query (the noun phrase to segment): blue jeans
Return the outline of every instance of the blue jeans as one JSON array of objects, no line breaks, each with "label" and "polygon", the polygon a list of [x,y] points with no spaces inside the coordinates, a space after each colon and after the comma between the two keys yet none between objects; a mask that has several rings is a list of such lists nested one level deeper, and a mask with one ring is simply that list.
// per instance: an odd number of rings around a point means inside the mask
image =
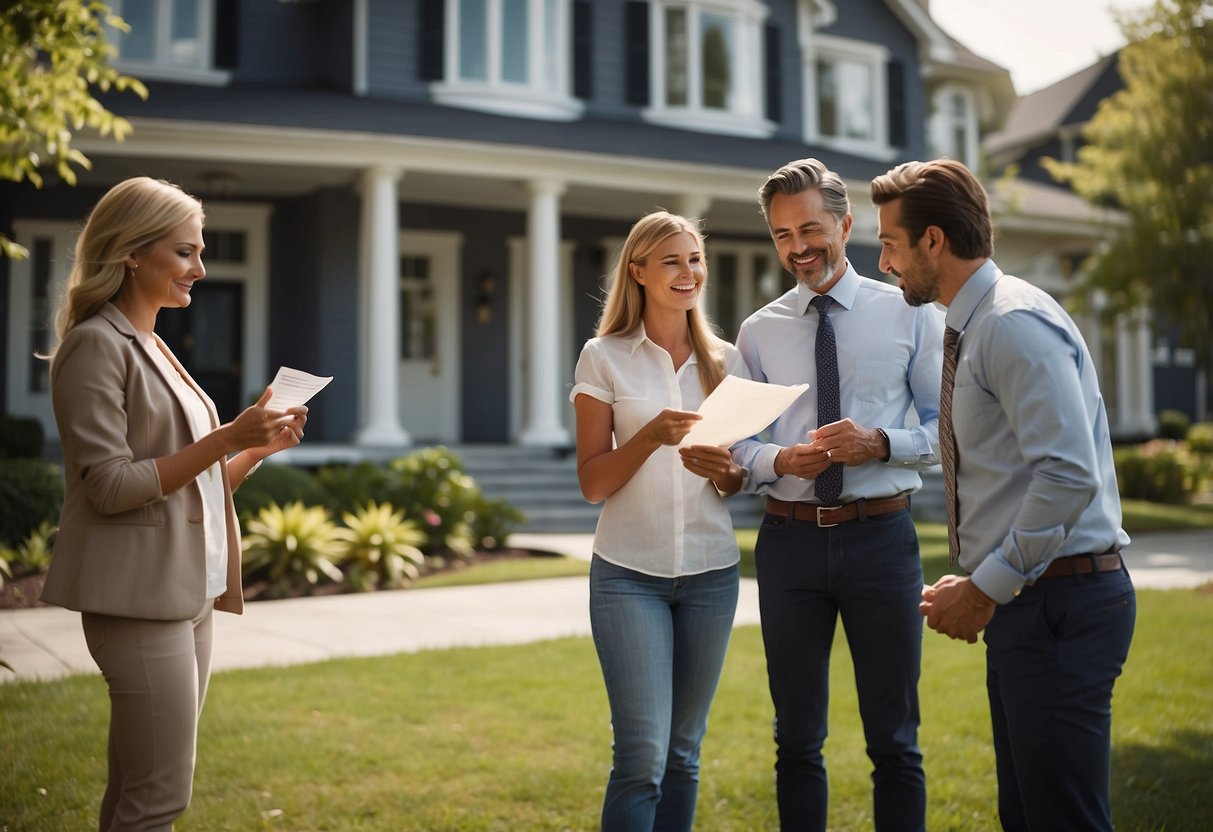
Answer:
[{"label": "blue jeans", "polygon": [[922,587],[922,570],[916,532],[907,509],[822,529],[812,522],[766,515],[758,533],[756,556],[762,626],[770,688],[775,711],[776,789],[782,830],[826,830],[828,786],[822,751],[828,732],[829,666],[837,619],[841,617],[851,653],[868,758],[873,762],[874,821],[877,831],[925,829],[926,788],[917,732],[920,721],[918,692],[923,618],[918,609]]},{"label": "blue jeans", "polygon": [[652,577],[594,557],[590,569],[590,613],[592,629],[608,695],[614,737],[612,766],[602,810],[602,830],[633,832],[640,830],[691,830],[698,790],[700,747],[733,625],[738,595],[738,566],[700,574],[668,578]]},{"label": "blue jeans", "polygon": [[1113,685],[1126,660],[1135,625],[1136,593],[1127,572],[1123,571],[1041,579],[1008,604],[998,608],[984,635],[987,648],[987,681],[997,765],[1000,820],[1005,830],[1112,830],[1110,799],[1111,704]]}]

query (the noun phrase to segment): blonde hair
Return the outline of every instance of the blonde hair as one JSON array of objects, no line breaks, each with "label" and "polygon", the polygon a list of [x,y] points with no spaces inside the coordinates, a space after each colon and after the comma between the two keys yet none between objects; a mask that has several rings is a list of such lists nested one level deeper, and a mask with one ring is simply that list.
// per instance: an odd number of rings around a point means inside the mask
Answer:
[{"label": "blonde hair", "polygon": [[113,187],[103,196],[90,213],[76,243],[75,259],[55,316],[55,329],[60,342],[76,326],[93,315],[119,292],[127,275],[126,258],[132,253],[145,249],[194,216],[203,217],[202,203],[173,183],[147,177],[134,177],[123,181]]},{"label": "blonde hair", "polygon": [[[630,276],[631,264],[643,265],[658,245],[672,235],[683,232],[691,234],[704,257],[706,276],[706,255],[703,237],[697,225],[684,217],[664,211],[656,211],[643,217],[634,224],[616,259],[612,272],[612,280],[597,327],[596,335],[627,334],[636,330],[641,324],[645,307],[645,288]],[[726,373],[724,355],[725,342],[715,335],[707,318],[697,306],[687,312],[690,342],[697,361],[700,381],[706,396],[723,380]]]}]

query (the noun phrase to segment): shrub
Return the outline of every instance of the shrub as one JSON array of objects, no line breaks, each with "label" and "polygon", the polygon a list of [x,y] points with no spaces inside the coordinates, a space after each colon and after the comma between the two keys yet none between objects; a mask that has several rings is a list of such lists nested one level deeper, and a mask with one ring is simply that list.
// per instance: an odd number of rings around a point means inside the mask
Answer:
[{"label": "shrub", "polygon": [[19,546],[14,549],[0,546],[0,560],[6,561],[9,569],[9,579],[27,575],[44,574],[49,568],[52,555],[53,539],[57,531],[57,526],[45,519],[36,529],[31,532]]},{"label": "shrub", "polygon": [[281,506],[296,500],[308,505],[323,503],[323,491],[312,475],[304,470],[290,465],[264,463],[234,493],[233,498],[238,515],[243,521],[251,517],[264,508],[274,504]]},{"label": "shrub", "polygon": [[462,463],[458,456],[445,447],[438,446],[422,449],[391,462],[388,469],[397,477],[391,495],[391,503],[405,510],[405,515],[418,521],[427,538],[425,554],[440,554],[446,551],[459,555],[467,555],[472,551],[471,532],[468,523],[472,516],[472,506],[479,492],[473,479],[462,472]]},{"label": "shrub", "polygon": [[1190,426],[1190,419],[1184,412],[1176,410],[1169,409],[1161,411],[1158,415],[1158,438],[1180,441],[1185,440]]},{"label": "shrub", "polygon": [[481,549],[493,549],[506,547],[510,533],[519,525],[526,522],[526,515],[507,500],[498,498],[487,498],[477,491],[471,505],[472,514],[470,527],[473,545]]},{"label": "shrub", "polygon": [[305,507],[302,502],[295,501],[281,507],[274,503],[261,509],[247,522],[247,533],[243,539],[243,568],[245,581],[264,577],[269,583],[268,594],[273,598],[309,591],[324,579],[340,582],[344,576],[333,562],[341,556],[341,546],[337,526],[330,520],[328,512],[321,506]]},{"label": "shrub", "polygon": [[57,524],[63,500],[63,480],[56,466],[37,459],[0,459],[0,546],[15,546],[46,520]]},{"label": "shrub", "polygon": [[1209,422],[1195,423],[1189,429],[1187,435],[1187,445],[1190,452],[1204,457],[1213,456],[1213,423]]},{"label": "shrub", "polygon": [[322,492],[321,502],[335,515],[356,511],[361,507],[373,502],[377,503],[392,502],[398,491],[398,479],[393,472],[383,466],[364,461],[351,465],[335,465],[321,468],[314,477]]},{"label": "shrub", "polygon": [[0,415],[0,459],[41,459],[44,451],[44,433],[40,422],[35,418],[6,415]]},{"label": "shrub", "polygon": [[1187,502],[1195,485],[1194,470],[1189,470],[1184,453],[1176,442],[1167,440],[1155,440],[1140,446],[1117,449],[1114,453],[1120,495],[1125,498],[1172,504],[1182,504]]},{"label": "shrub", "polygon": [[361,592],[379,588],[396,588],[410,583],[418,577],[426,559],[418,546],[426,541],[425,535],[414,522],[405,519],[403,511],[388,504],[372,502],[355,513],[346,512],[343,516],[345,527],[337,530],[338,538],[343,541],[345,551],[342,563],[346,570],[346,581]]}]

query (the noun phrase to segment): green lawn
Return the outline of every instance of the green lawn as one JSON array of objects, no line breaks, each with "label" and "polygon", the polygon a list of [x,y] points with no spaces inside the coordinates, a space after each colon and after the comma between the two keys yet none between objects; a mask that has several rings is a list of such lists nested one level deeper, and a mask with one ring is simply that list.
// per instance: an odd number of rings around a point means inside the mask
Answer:
[{"label": "green lawn", "polygon": [[[454,650],[215,674],[202,724],[194,801],[177,830],[308,830],[427,830],[593,830],[609,765],[610,736],[606,701],[592,644],[587,638],[520,646]],[[1213,813],[1213,666],[1205,653],[1213,638],[1213,595],[1191,591],[1141,591],[1138,629],[1125,675],[1116,687],[1113,792],[1118,829],[1176,832],[1206,828]],[[0,687],[0,829],[27,832],[91,829],[105,777],[105,694],[102,679],[87,675],[49,683],[16,683]],[[928,633],[924,639],[922,740],[929,782],[930,830],[996,829],[994,772],[983,680],[983,649]],[[759,631],[746,626],[735,633],[705,746],[698,829],[721,832],[775,829],[769,704]],[[870,830],[869,768],[863,752],[847,650],[837,649],[833,660],[831,738],[827,746],[832,791],[831,830]]]},{"label": "green lawn", "polygon": [[[215,674],[203,720],[194,801],[177,830],[392,830],[593,830],[609,765],[610,733],[606,701],[592,643],[584,638],[521,646],[455,650]],[[1213,666],[1206,654],[1213,637],[1213,594],[1205,591],[1140,591],[1138,629],[1125,674],[1115,690],[1113,805],[1119,830],[1153,832],[1206,829],[1213,810]],[[82,676],[54,682],[0,684],[0,832],[59,832],[92,828],[105,777],[106,690],[100,677]],[[996,829],[993,760],[983,679],[983,649],[926,633],[921,691],[931,830]],[[698,828],[714,832],[774,829],[771,715],[759,629],[745,626],[735,634],[705,745]],[[831,830],[870,830],[870,772],[863,750],[848,653],[841,642],[832,662],[831,738],[826,748],[831,780]],[[562,558],[507,560],[421,581],[419,587],[446,581],[470,583],[585,573],[586,564]],[[1131,530],[1213,527],[1213,506],[1173,508],[1125,503],[1126,527]],[[941,524],[918,524],[928,582],[946,570],[946,530]],[[752,575],[754,530],[739,530],[744,566]]]}]

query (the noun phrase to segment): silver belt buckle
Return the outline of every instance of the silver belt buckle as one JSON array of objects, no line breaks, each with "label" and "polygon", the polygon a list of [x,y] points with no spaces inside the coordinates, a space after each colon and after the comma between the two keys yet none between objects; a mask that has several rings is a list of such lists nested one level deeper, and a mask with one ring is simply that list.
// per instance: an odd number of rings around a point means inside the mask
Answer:
[{"label": "silver belt buckle", "polygon": [[841,524],[839,523],[826,523],[822,522],[822,512],[836,510],[841,506],[816,506],[816,521],[819,528],[825,528],[834,527]]}]

